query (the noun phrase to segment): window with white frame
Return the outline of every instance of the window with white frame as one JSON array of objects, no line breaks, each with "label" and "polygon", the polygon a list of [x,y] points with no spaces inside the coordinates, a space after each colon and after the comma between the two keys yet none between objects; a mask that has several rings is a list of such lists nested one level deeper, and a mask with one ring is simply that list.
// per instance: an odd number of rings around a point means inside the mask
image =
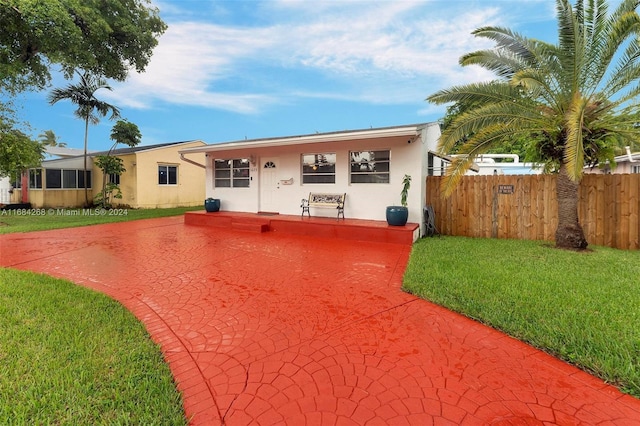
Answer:
[{"label": "window with white frame", "polygon": [[29,172],[29,188],[32,189],[41,189],[42,187],[42,169],[30,169]]},{"label": "window with white frame", "polygon": [[12,181],[12,187],[17,189],[22,187],[22,179],[21,172],[20,174],[19,172],[14,175],[14,179]]},{"label": "window with white frame", "polygon": [[177,183],[178,170],[178,166],[172,165],[158,165],[158,185],[176,185]]},{"label": "window with white frame", "polygon": [[231,187],[238,188],[248,188],[250,185],[250,163],[249,159],[244,158],[240,159],[214,159],[214,186],[220,188],[227,188]]},{"label": "window with white frame", "polygon": [[390,179],[390,150],[378,150],[376,151],[354,151],[350,152],[350,183],[389,183]]},{"label": "window with white frame", "polygon": [[640,165],[635,165],[631,167],[631,173],[638,174],[640,174]]},{"label": "window with white frame", "polygon": [[336,157],[336,153],[319,153],[317,154],[304,154],[301,156],[302,168],[302,184],[335,184]]}]

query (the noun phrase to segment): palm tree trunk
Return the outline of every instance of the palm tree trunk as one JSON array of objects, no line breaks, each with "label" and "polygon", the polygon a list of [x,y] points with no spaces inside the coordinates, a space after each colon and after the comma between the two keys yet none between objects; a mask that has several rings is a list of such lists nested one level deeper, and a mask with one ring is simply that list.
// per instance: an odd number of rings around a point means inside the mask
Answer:
[{"label": "palm tree trunk", "polygon": [[89,119],[88,115],[85,119],[85,125],[84,148],[84,159],[83,157],[84,163],[84,181],[85,203],[85,207],[89,207],[90,205],[89,203],[87,183],[88,183],[87,179],[88,175],[87,170],[87,159],[88,137],[88,133]]},{"label": "palm tree trunk", "polygon": [[556,243],[556,247],[561,248],[582,250],[586,248],[588,244],[585,237],[584,232],[578,220],[578,196],[579,182],[572,181],[567,174],[566,165],[562,164],[560,170],[557,181],[558,225],[555,237]]}]

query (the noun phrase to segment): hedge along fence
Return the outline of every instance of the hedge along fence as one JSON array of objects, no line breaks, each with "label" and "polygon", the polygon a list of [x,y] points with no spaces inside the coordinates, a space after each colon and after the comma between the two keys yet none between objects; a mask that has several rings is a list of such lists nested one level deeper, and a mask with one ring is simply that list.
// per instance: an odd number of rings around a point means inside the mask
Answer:
[{"label": "hedge along fence", "polygon": [[[458,236],[504,238],[554,241],[558,219],[556,196],[556,175],[492,175],[488,176],[466,176],[462,178],[460,184],[449,198],[441,198],[440,183],[443,177],[427,176],[426,189],[426,203],[434,208],[436,228],[441,234]],[[617,174],[607,175],[585,174],[581,182],[579,192],[579,218],[589,244],[625,249],[639,249],[640,231],[640,174]]]}]

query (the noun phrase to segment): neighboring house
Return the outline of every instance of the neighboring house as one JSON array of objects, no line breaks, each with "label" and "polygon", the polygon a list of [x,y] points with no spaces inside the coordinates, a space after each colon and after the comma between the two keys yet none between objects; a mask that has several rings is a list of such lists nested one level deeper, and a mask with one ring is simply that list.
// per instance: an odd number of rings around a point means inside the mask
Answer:
[{"label": "neighboring house", "polygon": [[603,167],[598,166],[585,168],[584,173],[603,174],[625,174],[640,173],[640,152],[635,153],[631,153],[630,148],[626,148],[627,154],[615,157],[616,167],[612,170],[609,163],[604,164]]},{"label": "neighboring house", "polygon": [[[68,158],[73,157],[82,156],[84,152],[83,149],[71,148],[55,146],[47,146],[45,149],[45,160],[53,159],[58,158]],[[88,154],[93,154],[95,151],[88,151]]]},{"label": "neighboring house", "polygon": [[[213,144],[180,150],[185,157],[206,154],[206,197],[221,199],[221,210],[254,213],[264,212],[301,215],[301,199],[309,197],[309,193],[346,193],[344,213],[346,218],[357,219],[385,220],[386,206],[399,205],[403,176],[411,174],[412,184],[408,196],[409,221],[423,225],[423,207],[425,203],[425,176],[443,169],[442,159],[429,153],[435,151],[440,133],[439,123],[429,123],[401,126],[238,141]],[[312,216],[336,217],[336,210],[311,208]]]},{"label": "neighboring house", "polygon": [[[476,157],[473,170],[469,170],[468,175],[513,175],[538,174],[542,174],[542,166],[531,163],[520,162],[518,154],[483,154]],[[450,156],[455,158],[455,155]]]},{"label": "neighboring house", "polygon": [[[204,164],[204,154],[186,161],[182,159],[179,153],[181,149],[205,146],[204,141],[196,141],[177,142],[112,150],[111,154],[123,160],[126,171],[120,177],[112,176],[108,178],[118,184],[122,193],[122,198],[113,200],[114,204],[136,208],[158,208],[203,205],[205,196],[203,180],[205,175]],[[28,200],[34,208],[80,207],[85,204],[84,183],[84,159],[82,155],[43,161],[40,168],[28,170]],[[104,152],[92,152],[87,159],[89,196],[92,201],[102,188],[102,171],[92,162],[95,156],[108,154]],[[12,202],[19,202],[22,198],[22,182],[16,181]]]},{"label": "neighboring house", "polygon": [[11,194],[12,188],[11,179],[8,177],[0,177],[0,206],[12,203],[11,202]]},{"label": "neighboring house", "polygon": [[[2,178],[0,178],[0,205],[20,203],[28,203],[28,194],[19,189],[24,185],[29,185],[29,176],[34,173],[26,172],[22,177],[19,173],[14,176]],[[76,157],[83,154],[83,150],[56,146],[46,146],[44,154],[44,160],[49,160]],[[15,187],[18,189],[13,196]]]}]

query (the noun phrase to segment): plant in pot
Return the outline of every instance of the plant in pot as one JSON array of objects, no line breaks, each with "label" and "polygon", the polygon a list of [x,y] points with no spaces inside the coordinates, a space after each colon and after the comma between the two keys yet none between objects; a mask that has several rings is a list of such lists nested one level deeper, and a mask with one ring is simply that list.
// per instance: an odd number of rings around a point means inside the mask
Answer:
[{"label": "plant in pot", "polygon": [[206,212],[216,212],[220,210],[220,199],[208,198],[206,199],[205,200],[205,208]]},{"label": "plant in pot", "polygon": [[401,197],[401,206],[388,206],[386,209],[386,219],[388,224],[392,226],[404,226],[408,219],[407,197],[411,182],[411,176],[405,174],[403,178],[402,184]]}]

